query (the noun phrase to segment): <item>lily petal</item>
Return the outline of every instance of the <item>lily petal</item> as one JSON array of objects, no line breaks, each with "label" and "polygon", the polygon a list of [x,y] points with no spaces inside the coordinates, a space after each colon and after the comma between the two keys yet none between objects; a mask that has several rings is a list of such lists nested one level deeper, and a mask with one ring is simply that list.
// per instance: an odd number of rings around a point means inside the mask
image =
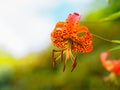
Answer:
[{"label": "lily petal", "polygon": [[103,52],[100,56],[100,57],[102,64],[107,71],[108,69],[108,71],[116,73],[118,75],[120,75],[120,60],[106,60],[109,55],[110,57],[110,53],[108,52]]}]

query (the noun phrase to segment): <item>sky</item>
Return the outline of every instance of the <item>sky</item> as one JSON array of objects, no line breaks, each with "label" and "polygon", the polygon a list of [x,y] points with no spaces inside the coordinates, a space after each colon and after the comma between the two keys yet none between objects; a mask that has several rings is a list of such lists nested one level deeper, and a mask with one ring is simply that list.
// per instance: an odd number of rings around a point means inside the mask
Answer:
[{"label": "sky", "polygon": [[81,14],[81,16],[85,16],[83,15],[88,12],[90,9],[89,7],[93,1],[94,0],[0,0],[0,50],[4,50],[10,53],[14,56],[17,57],[21,57],[26,55],[31,52],[36,52],[41,50],[45,48],[50,44],[51,44],[50,35],[57,21],[64,21],[69,13],[77,12]]}]

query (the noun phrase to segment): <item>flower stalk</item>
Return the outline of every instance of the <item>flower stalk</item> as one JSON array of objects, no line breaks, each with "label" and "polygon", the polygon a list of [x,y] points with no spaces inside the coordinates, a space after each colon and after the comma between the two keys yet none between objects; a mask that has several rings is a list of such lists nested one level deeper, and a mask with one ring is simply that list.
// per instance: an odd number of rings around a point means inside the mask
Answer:
[{"label": "flower stalk", "polygon": [[102,40],[112,43],[120,44],[120,40],[111,40],[107,39],[95,34],[91,33],[93,36]]}]

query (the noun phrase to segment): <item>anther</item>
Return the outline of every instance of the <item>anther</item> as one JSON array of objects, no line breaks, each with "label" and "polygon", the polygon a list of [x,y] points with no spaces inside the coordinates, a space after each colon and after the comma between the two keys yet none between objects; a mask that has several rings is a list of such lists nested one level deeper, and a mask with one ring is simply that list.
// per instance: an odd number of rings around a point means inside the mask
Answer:
[{"label": "anther", "polygon": [[76,59],[77,61],[77,57],[75,57],[74,62],[72,65],[72,69],[71,72],[74,70],[77,64]]}]

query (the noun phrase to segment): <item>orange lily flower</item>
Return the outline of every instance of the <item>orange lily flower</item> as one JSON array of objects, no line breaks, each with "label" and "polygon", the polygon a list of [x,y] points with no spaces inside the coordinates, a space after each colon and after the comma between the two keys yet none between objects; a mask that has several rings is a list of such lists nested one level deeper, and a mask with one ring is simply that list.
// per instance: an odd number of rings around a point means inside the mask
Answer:
[{"label": "orange lily flower", "polygon": [[51,40],[54,46],[55,46],[62,49],[63,50],[53,50],[52,53],[53,66],[57,65],[56,64],[56,60],[58,59],[55,59],[54,54],[55,52],[59,52],[62,54],[58,57],[62,59],[60,60],[63,61],[64,55],[65,53],[66,55],[66,59],[64,61],[64,65],[63,72],[65,69],[67,60],[71,59],[73,63],[72,66],[72,70],[70,71],[73,71],[77,64],[76,61],[77,57],[74,57],[72,53],[73,52],[80,52],[84,53],[89,52],[92,50],[92,36],[87,27],[83,26],[79,26],[80,16],[78,13],[72,13],[74,14],[69,14],[68,17],[65,22],[58,22],[55,27],[51,34]]},{"label": "orange lily flower", "polygon": [[110,53],[108,52],[103,52],[100,56],[101,61],[103,66],[104,66],[105,69],[118,75],[120,75],[120,60],[106,60],[109,55],[110,57]]}]

